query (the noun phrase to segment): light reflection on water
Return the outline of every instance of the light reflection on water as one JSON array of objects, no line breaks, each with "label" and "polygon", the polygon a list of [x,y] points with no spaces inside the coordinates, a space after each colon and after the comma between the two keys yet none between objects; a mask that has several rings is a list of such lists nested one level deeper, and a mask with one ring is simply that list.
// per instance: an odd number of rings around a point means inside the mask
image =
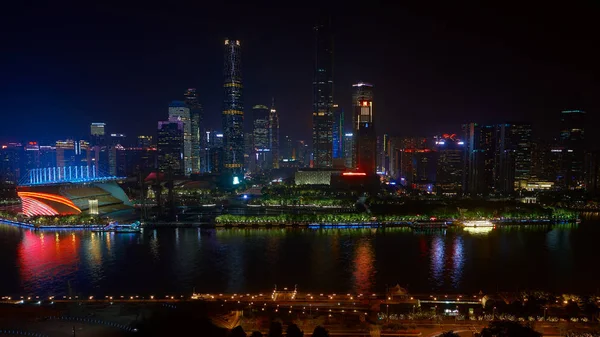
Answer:
[{"label": "light reflection on water", "polygon": [[415,232],[409,229],[324,229],[320,230],[280,229],[229,229],[223,230],[177,229],[147,229],[141,234],[121,234],[78,232],[37,232],[0,225],[0,294],[65,294],[69,291],[82,294],[147,294],[160,292],[189,294],[194,289],[209,292],[266,291],[275,286],[292,287],[297,284],[301,291],[362,292],[383,291],[386,285],[399,284],[414,292],[440,291],[468,292],[505,287],[511,290],[535,287],[551,290],[595,290],[596,285],[587,276],[587,268],[596,262],[594,249],[600,221],[586,220],[587,224],[514,227],[500,227],[486,234],[475,234],[456,229]]}]

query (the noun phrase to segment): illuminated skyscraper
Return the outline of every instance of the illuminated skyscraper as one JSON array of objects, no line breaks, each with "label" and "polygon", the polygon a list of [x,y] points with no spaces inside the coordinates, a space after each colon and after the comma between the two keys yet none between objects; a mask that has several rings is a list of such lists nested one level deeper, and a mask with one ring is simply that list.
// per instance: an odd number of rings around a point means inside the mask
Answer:
[{"label": "illuminated skyscraper", "polygon": [[344,133],[343,150],[345,162],[346,167],[351,169],[355,168],[355,158],[354,160],[355,153],[354,138],[353,133],[349,132],[351,133]]},{"label": "illuminated skyscraper", "polygon": [[183,121],[176,117],[172,117],[167,121],[159,121],[158,124],[157,145],[158,155],[158,167],[160,171],[179,176],[184,175],[184,132],[185,126]]},{"label": "illuminated skyscraper", "polygon": [[579,110],[566,110],[561,112],[561,126],[560,137],[561,145],[564,149],[565,153],[563,157],[563,168],[562,173],[563,177],[559,177],[559,181],[564,181],[564,187],[571,189],[582,187],[585,175],[584,172],[585,147],[584,140],[585,118],[585,111]]},{"label": "illuminated skyscraper", "polygon": [[334,159],[339,158],[344,158],[343,149],[344,124],[344,112],[342,108],[338,105],[334,103],[333,110],[333,115],[334,119],[332,139],[333,145],[332,155]]},{"label": "illuminated skyscraper", "polygon": [[275,107],[274,98],[272,104],[269,115],[269,137],[270,147],[272,162],[272,168],[279,169],[280,153],[280,149],[279,142],[280,144],[279,131],[279,116]]},{"label": "illuminated skyscraper", "polygon": [[373,85],[361,82],[353,85],[353,107],[354,111],[353,116],[356,151],[355,159],[358,170],[368,173],[376,173],[377,140],[373,118]]},{"label": "illuminated skyscraper", "polygon": [[90,134],[91,138],[90,141],[92,146],[100,146],[104,145],[105,135],[105,128],[106,124],[105,123],[97,122],[93,122],[95,123],[91,123],[90,130]]},{"label": "illuminated skyscraper", "polygon": [[270,128],[269,121],[271,117],[270,109],[264,105],[255,105],[252,112],[253,126],[252,136],[253,145],[248,143],[252,148],[250,155],[254,158],[250,158],[255,165],[255,169],[262,170],[272,167],[272,162],[267,163],[268,159],[270,162],[270,153],[271,149],[270,138]]},{"label": "illuminated skyscraper", "polygon": [[201,135],[201,125],[203,117],[202,110],[202,106],[198,99],[197,93],[195,88],[189,88],[184,94],[186,106],[190,109],[191,129],[191,171],[195,173],[200,172],[202,156],[201,154],[202,148],[200,143]]},{"label": "illuminated skyscraper", "polygon": [[243,91],[241,65],[241,49],[239,40],[232,40],[226,39],[224,43],[224,101],[222,119],[224,138],[224,169],[234,174],[238,174],[242,172],[244,157],[244,146],[243,127],[244,123],[243,100]]},{"label": "illuminated skyscraper", "polygon": [[190,113],[190,108],[186,106],[186,103],[182,101],[173,101],[169,106],[169,120],[180,120],[183,124],[183,171],[185,175],[189,175],[192,171],[192,125]]},{"label": "illuminated skyscraper", "polygon": [[332,167],[333,161],[333,104],[333,37],[329,18],[322,18],[322,21],[317,24],[314,28],[315,36],[315,51],[313,89],[313,128],[312,133],[314,166],[319,168]]}]

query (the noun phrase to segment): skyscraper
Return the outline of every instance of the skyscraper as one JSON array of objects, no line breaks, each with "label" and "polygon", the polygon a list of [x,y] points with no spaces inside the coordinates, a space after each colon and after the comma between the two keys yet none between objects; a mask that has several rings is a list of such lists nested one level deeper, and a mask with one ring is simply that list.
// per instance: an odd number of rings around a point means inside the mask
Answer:
[{"label": "skyscraper", "polygon": [[244,157],[244,146],[243,127],[244,123],[243,100],[243,91],[241,65],[241,49],[239,40],[232,40],[226,39],[224,45],[224,104],[223,108],[222,119],[224,138],[224,169],[234,174],[238,174],[242,172]]},{"label": "skyscraper", "polygon": [[516,182],[528,180],[531,176],[532,162],[532,125],[528,123],[512,123],[512,141],[514,148],[514,161],[515,171],[514,178]]},{"label": "skyscraper", "polygon": [[100,146],[104,145],[105,135],[105,128],[106,124],[101,122],[93,122],[95,123],[91,123],[90,128],[90,142],[92,146]]},{"label": "skyscraper", "polygon": [[329,18],[324,17],[314,28],[315,36],[315,54],[314,67],[313,90],[313,128],[312,133],[314,166],[320,168],[327,167],[331,167],[333,163],[333,88],[334,84],[333,79],[333,37]]},{"label": "skyscraper", "polygon": [[584,173],[585,148],[584,139],[585,117],[585,111],[581,110],[566,110],[561,113],[560,145],[564,148],[563,165],[564,187],[571,189],[583,186],[585,176]]},{"label": "skyscraper", "polygon": [[373,118],[373,85],[361,82],[353,85],[353,114],[354,130],[356,149],[356,166],[360,171],[368,173],[376,173],[377,140]]},{"label": "skyscraper", "polygon": [[202,106],[199,101],[197,94],[196,88],[188,88],[184,95],[186,106],[190,109],[191,129],[191,171],[196,173],[200,172],[202,156],[201,154],[202,150],[200,139],[201,139],[201,125],[203,118]]},{"label": "skyscraper", "polygon": [[343,151],[344,122],[344,113],[342,108],[338,104],[334,104],[333,109],[333,116],[334,120],[333,127],[332,139],[333,145],[332,155],[334,159],[340,158],[344,158]]},{"label": "skyscraper", "polygon": [[158,167],[160,171],[180,176],[185,174],[184,165],[184,123],[180,118],[172,117],[167,121],[159,121],[158,124],[157,145],[158,158]]},{"label": "skyscraper", "polygon": [[279,142],[280,144],[279,131],[279,116],[275,107],[275,103],[273,98],[269,116],[269,137],[270,147],[272,162],[272,168],[276,169],[279,168],[280,154],[280,149]]},{"label": "skyscraper", "polygon": [[270,137],[271,129],[269,123],[271,116],[270,110],[267,106],[261,105],[255,105],[252,112],[253,126],[252,136],[253,144],[249,144],[252,148],[252,157],[251,159],[255,165],[256,169],[263,170],[272,167],[272,160],[270,160]]},{"label": "skyscraper", "polygon": [[344,157],[345,161],[345,164],[347,168],[355,168],[355,153],[354,138],[353,133],[349,132],[350,133],[346,132],[344,135],[343,148]]},{"label": "skyscraper", "polygon": [[464,141],[457,138],[455,134],[444,134],[436,138],[435,147],[437,154],[436,185],[438,193],[445,195],[460,195],[462,191],[464,160]]},{"label": "skyscraper", "polygon": [[183,169],[184,175],[189,175],[192,171],[192,123],[190,113],[190,109],[185,102],[181,101],[173,101],[169,106],[169,120],[180,120],[183,124]]}]

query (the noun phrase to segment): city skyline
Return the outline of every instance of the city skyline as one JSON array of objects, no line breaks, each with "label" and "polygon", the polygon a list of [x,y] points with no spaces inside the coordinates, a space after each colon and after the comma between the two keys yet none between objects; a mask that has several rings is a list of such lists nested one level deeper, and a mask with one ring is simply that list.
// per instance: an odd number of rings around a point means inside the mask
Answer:
[{"label": "city skyline", "polygon": [[[377,23],[388,14],[376,9],[369,10],[354,30],[349,25],[356,17],[341,10],[333,10],[332,18],[336,42],[334,102],[349,112],[351,85],[359,79],[375,83],[378,89],[376,123],[382,126],[378,133],[425,134],[459,130],[461,124],[467,122],[498,123],[508,121],[530,121],[543,137],[555,136],[553,132],[543,132],[559,125],[554,117],[563,110],[578,109],[594,112],[598,104],[591,95],[595,87],[590,76],[597,68],[591,61],[595,54],[584,41],[590,38],[584,27],[574,28],[567,23],[574,19],[567,15],[561,22],[550,25],[550,19],[560,14],[557,9],[547,7],[531,21],[562,32],[550,47],[547,36],[540,40],[538,28],[526,24],[508,7],[492,15],[483,8],[474,8],[461,15],[457,8],[444,15],[441,9],[399,8],[393,25]],[[113,62],[115,70],[131,63],[145,41],[129,35],[136,29],[123,21],[121,15],[132,15],[133,22],[157,15],[153,8],[136,14],[125,8],[120,15],[108,7],[90,8],[88,24],[73,19],[64,29],[54,28],[60,39],[42,34],[37,38],[63,46],[56,55],[34,54],[35,47],[18,47],[14,55],[27,56],[22,60],[11,58],[4,64],[12,66],[4,72],[10,84],[0,97],[0,102],[6,111],[22,111],[38,122],[22,127],[16,115],[10,114],[0,133],[3,141],[37,140],[41,142],[66,138],[84,138],[89,122],[105,122],[110,131],[131,135],[150,134],[156,120],[164,120],[164,107],[187,88],[197,87],[199,101],[203,105],[206,124],[212,128],[219,125],[219,63],[219,41],[233,31],[244,44],[244,62],[246,107],[269,102],[271,97],[277,98],[282,132],[296,139],[310,139],[310,130],[312,29],[317,19],[311,8],[299,8],[296,14],[257,25],[247,32],[243,30],[251,15],[235,12],[233,16],[240,19],[229,29],[220,25],[200,36],[199,48],[169,44],[187,50],[180,62],[160,51],[151,52],[130,70],[132,77],[106,68]],[[90,41],[98,41],[100,45],[122,45],[113,30],[99,30],[100,20],[114,18],[127,38],[137,41],[120,56],[110,49],[91,59],[89,54],[95,47],[88,45]],[[8,45],[20,46],[20,38],[29,38],[28,32],[16,31]],[[398,35],[398,44],[383,48],[380,42],[393,35]],[[57,14],[59,18],[69,18],[82,8],[75,7]],[[261,42],[268,36],[290,37],[274,43]],[[80,26],[92,34],[85,39],[73,29]],[[152,69],[148,78],[140,77],[139,66]],[[465,15],[480,12],[480,16],[460,24]],[[522,45],[525,40],[532,41],[540,50],[533,50]],[[42,7],[28,12],[31,17],[41,16]],[[67,48],[75,42],[88,47],[79,50]],[[481,25],[476,30],[465,26],[474,20]],[[575,56],[565,50],[575,46],[581,51]],[[398,61],[391,64],[386,55],[399,55]],[[596,114],[589,113],[590,126],[595,127]],[[156,29],[163,24],[159,21],[143,27]],[[570,8],[566,13],[586,13],[579,8]],[[75,65],[63,63],[72,58],[78,59]],[[206,56],[194,59],[200,48]],[[366,47],[352,50],[358,41]],[[75,76],[75,72],[85,73],[86,79]],[[172,31],[166,30],[162,37],[171,37]],[[107,90],[108,77],[115,86]],[[48,86],[50,78],[56,79],[55,86]],[[281,9],[271,9],[262,14],[275,13]],[[431,39],[430,33],[438,34],[440,39]],[[75,85],[92,89],[82,92]],[[24,69],[26,59],[34,63]],[[172,73],[157,70],[165,66]],[[168,87],[161,88],[160,82],[168,82]],[[504,19],[513,17],[510,25]],[[29,95],[33,87],[37,95]],[[579,38],[571,42],[574,33]],[[55,12],[59,7],[46,9]],[[523,8],[522,14],[531,10]]]}]

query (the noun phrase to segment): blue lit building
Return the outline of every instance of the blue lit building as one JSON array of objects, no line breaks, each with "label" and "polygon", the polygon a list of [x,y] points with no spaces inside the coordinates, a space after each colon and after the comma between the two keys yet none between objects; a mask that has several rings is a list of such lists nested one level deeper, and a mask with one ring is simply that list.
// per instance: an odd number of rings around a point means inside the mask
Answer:
[{"label": "blue lit building", "polygon": [[343,109],[337,104],[333,106],[334,110],[333,111],[334,119],[332,139],[333,143],[333,150],[332,154],[334,159],[340,158],[344,158],[343,148],[344,130],[344,114]]},{"label": "blue lit building", "polygon": [[242,173],[244,160],[244,140],[243,131],[244,125],[243,90],[241,66],[241,49],[239,40],[234,40],[226,39],[224,43],[224,102],[222,116],[222,121],[224,138],[223,157],[223,164],[224,170],[235,175]]}]

